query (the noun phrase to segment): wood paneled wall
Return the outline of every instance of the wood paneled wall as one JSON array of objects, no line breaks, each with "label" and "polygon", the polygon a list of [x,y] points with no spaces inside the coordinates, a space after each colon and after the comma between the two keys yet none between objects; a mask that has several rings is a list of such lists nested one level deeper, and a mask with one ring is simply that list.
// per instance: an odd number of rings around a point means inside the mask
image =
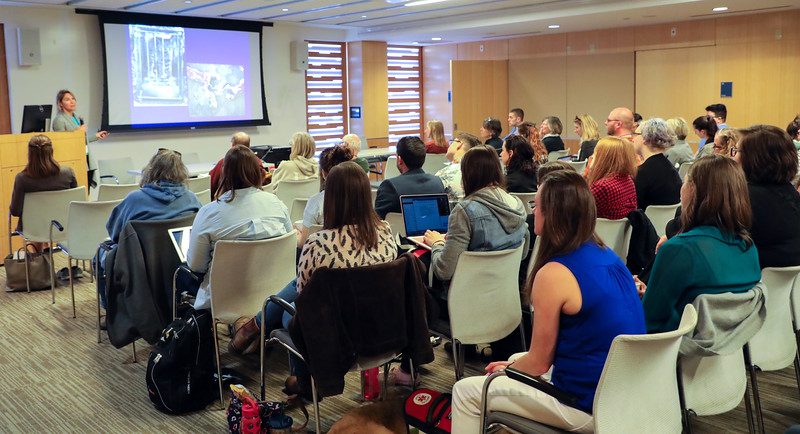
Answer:
[{"label": "wood paneled wall", "polygon": [[428,46],[423,48],[423,76],[424,80],[423,93],[423,123],[432,120],[439,120],[443,123],[446,136],[453,133],[453,107],[449,98],[451,90],[450,59],[457,57],[457,45],[442,45],[440,46]]},{"label": "wood paneled wall", "polygon": [[361,41],[348,43],[349,100],[351,106],[361,106],[361,119],[350,119],[350,131],[355,134],[365,136],[370,146],[388,147],[388,82],[387,43],[382,41]]},{"label": "wood paneled wall", "polygon": [[484,120],[490,116],[500,120],[504,131],[502,136],[507,135],[508,93],[508,62],[504,60],[488,61],[452,61],[451,68],[453,102],[452,107],[454,131],[464,131],[477,136]]},{"label": "wood paneled wall", "polygon": [[[688,122],[705,113],[704,106],[721,101],[728,106],[730,125],[742,127],[757,123],[769,123],[783,128],[800,110],[800,49],[800,9],[769,13],[704,19],[644,26],[523,37],[425,48],[425,62],[433,61],[429,57],[435,55],[440,64],[449,53],[452,60],[463,61],[508,60],[508,107],[521,106],[526,112],[526,119],[538,123],[544,115],[554,114],[562,118],[566,135],[573,135],[571,121],[576,114],[586,112],[595,117],[602,131],[602,122],[613,107],[623,105],[643,114],[645,118],[683,116]],[[484,99],[481,94],[457,95],[453,86],[453,99],[481,107]],[[446,105],[425,105],[425,118],[445,116]],[[733,98],[720,98],[721,81],[733,81]],[[440,80],[431,83],[425,76],[425,87],[448,86]]]}]

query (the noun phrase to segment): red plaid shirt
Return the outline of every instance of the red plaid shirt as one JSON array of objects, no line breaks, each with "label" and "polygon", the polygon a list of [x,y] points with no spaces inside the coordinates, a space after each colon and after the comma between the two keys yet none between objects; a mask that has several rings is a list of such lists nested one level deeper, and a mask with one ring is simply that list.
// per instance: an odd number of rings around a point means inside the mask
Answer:
[{"label": "red plaid shirt", "polygon": [[632,178],[627,175],[617,175],[597,181],[590,186],[596,202],[597,212],[597,218],[616,219],[626,218],[629,213],[637,208],[637,202],[635,186]]}]

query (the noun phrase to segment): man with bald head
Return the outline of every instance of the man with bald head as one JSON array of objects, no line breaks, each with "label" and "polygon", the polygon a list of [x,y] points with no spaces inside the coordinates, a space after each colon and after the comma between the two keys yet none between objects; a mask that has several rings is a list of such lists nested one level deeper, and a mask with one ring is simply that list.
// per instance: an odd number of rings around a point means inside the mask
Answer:
[{"label": "man with bald head", "polygon": [[634,119],[633,113],[630,109],[623,107],[618,107],[611,111],[605,123],[608,135],[623,138],[628,140],[632,140],[632,134]]},{"label": "man with bald head", "polygon": [[[210,180],[210,189],[212,198],[214,197],[219,184],[219,180],[222,168],[223,159],[220,159],[213,169],[209,172]],[[250,148],[250,138],[248,134],[244,132],[236,132],[231,138],[231,147],[238,145],[242,145]]]}]

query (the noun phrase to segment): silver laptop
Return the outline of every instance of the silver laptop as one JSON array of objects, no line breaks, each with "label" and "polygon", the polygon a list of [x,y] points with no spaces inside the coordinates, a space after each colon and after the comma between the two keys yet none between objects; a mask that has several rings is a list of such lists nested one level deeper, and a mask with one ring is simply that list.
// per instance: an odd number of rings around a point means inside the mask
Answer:
[{"label": "silver laptop", "polygon": [[190,226],[168,229],[169,235],[176,252],[182,262],[187,262],[187,258],[190,242],[190,235],[192,227]]},{"label": "silver laptop", "polygon": [[436,194],[404,195],[400,197],[401,209],[403,217],[406,236],[409,240],[422,247],[430,249],[423,241],[423,235],[427,230],[431,230],[439,232],[443,234],[447,233],[450,211],[449,200],[446,193]]}]

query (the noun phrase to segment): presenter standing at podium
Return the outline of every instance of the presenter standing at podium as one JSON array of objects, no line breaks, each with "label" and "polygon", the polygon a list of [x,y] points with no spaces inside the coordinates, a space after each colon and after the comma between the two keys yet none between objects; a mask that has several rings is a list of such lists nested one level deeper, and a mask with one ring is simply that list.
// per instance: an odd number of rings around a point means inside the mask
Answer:
[{"label": "presenter standing at podium", "polygon": [[56,101],[58,112],[52,123],[52,131],[73,131],[77,129],[86,133],[86,152],[88,173],[87,178],[90,187],[96,185],[94,181],[94,168],[89,157],[88,150],[88,143],[104,139],[110,134],[106,131],[100,131],[95,134],[91,134],[87,133],[87,128],[82,117],[76,114],[75,111],[77,102],[73,94],[69,90],[63,89],[57,93]]}]

